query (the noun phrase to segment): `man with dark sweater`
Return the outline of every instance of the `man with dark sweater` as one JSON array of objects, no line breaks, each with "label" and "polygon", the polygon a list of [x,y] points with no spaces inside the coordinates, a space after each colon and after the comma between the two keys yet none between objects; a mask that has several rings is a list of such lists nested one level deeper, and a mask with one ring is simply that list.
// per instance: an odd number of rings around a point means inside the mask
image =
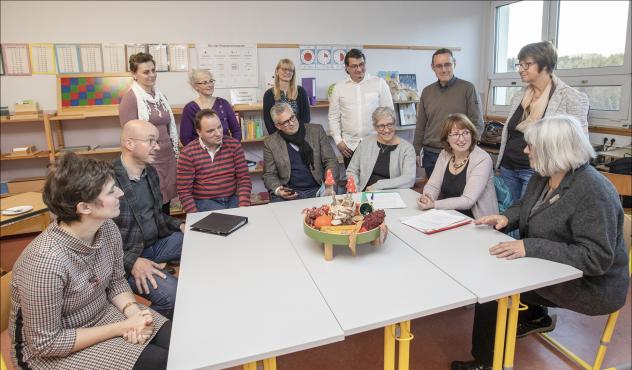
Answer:
[{"label": "man with dark sweater", "polygon": [[330,143],[322,126],[317,124],[300,123],[289,104],[280,102],[272,106],[270,114],[278,130],[264,140],[264,154],[265,171],[263,177],[264,184],[271,194],[271,201],[277,201],[310,198],[314,197],[321,186],[327,169],[331,169],[335,180],[338,176],[338,163]]},{"label": "man with dark sweater", "polygon": [[116,184],[124,193],[120,200],[120,215],[113,220],[120,229],[123,245],[123,262],[128,281],[133,291],[152,302],[152,309],[171,319],[175,305],[177,279],[162,268],[161,263],[180,259],[183,239],[184,225],[183,221],[165,214],[161,209],[163,204],[158,174],[152,165],[159,148],[157,141],[159,136],[158,129],[151,123],[133,119],[125,124],[121,136],[121,157],[114,161]]},{"label": "man with dark sweater", "polygon": [[195,126],[199,139],[191,142],[182,150],[178,159],[176,181],[178,195],[184,209],[187,213],[249,206],[252,185],[243,150],[240,141],[228,136],[224,137],[221,123],[216,113],[209,109],[202,109],[195,116]]},{"label": "man with dark sweater", "polygon": [[[456,113],[466,114],[477,129],[479,138],[483,128],[483,119],[477,93],[473,83],[454,77],[454,70],[456,63],[451,50],[443,48],[438,50],[433,54],[431,66],[437,77],[438,81],[427,86],[423,89],[417,111],[417,121],[414,139],[414,146],[417,157],[417,164],[424,168],[428,179],[432,173],[436,160],[443,147],[440,138],[443,123],[449,114]],[[420,152],[423,147],[423,158],[420,162]]]}]

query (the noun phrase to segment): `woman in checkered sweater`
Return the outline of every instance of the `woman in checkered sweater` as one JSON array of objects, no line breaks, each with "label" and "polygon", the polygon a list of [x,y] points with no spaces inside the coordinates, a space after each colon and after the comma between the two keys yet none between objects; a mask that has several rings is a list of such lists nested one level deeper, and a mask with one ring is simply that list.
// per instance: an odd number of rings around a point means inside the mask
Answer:
[{"label": "woman in checkered sweater", "polygon": [[10,330],[12,355],[15,364],[24,369],[157,369],[166,367],[170,329],[170,324],[165,318],[147,308],[137,304],[124,275],[121,238],[117,227],[111,219],[119,214],[119,197],[124,193],[115,186],[113,168],[109,163],[68,153],[60,159],[56,170],[48,176],[43,195],[44,201],[58,219],[29,244],[15,264],[11,284],[11,301]]}]

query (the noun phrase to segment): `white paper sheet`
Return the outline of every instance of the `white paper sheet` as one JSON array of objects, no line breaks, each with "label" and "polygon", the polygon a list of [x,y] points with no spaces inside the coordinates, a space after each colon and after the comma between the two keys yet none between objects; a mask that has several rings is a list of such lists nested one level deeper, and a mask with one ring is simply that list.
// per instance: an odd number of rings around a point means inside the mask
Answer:
[{"label": "white paper sheet", "polygon": [[401,222],[416,229],[426,232],[445,228],[458,223],[469,220],[469,217],[452,214],[446,211],[442,210],[430,209],[432,210],[422,211],[418,215],[400,218]]}]

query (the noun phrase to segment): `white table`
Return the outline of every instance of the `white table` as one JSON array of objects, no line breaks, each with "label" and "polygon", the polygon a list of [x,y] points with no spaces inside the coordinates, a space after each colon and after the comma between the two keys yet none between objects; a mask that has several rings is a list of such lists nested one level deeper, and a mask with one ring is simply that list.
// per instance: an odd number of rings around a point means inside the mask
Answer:
[{"label": "white table", "polygon": [[575,279],[582,276],[582,272],[571,266],[537,258],[523,258],[512,260],[499,259],[489,254],[488,248],[497,243],[514,239],[487,226],[476,226],[471,224],[434,234],[427,235],[400,222],[398,217],[415,215],[420,213],[415,201],[420,194],[410,189],[398,190],[408,208],[387,210],[387,224],[391,232],[403,240],[412,248],[477,296],[477,302],[482,303],[499,299],[499,313],[507,303],[507,297],[511,296],[511,309],[509,313],[509,325],[507,329],[507,351],[510,355],[505,357],[505,366],[513,365],[513,348],[515,344],[515,335],[519,294],[521,293]]},{"label": "white table", "polygon": [[[243,215],[249,217],[249,223],[229,236],[219,236],[187,230],[185,234],[168,363],[168,369],[219,369],[246,363],[245,369],[256,368],[256,361],[265,359],[266,368],[274,369],[276,356],[343,340],[344,335],[332,313],[298,257],[294,249],[267,207],[259,206],[221,211],[226,213]],[[209,212],[187,215],[187,225],[191,225]]]},{"label": "white table", "polygon": [[[348,248],[341,246],[334,246],[335,259],[326,262],[323,257],[322,245],[306,236],[303,231],[302,209],[329,203],[330,197],[269,204],[271,209],[308,270],[346,335],[349,335],[378,328],[385,327],[385,364],[390,362],[395,350],[391,346],[389,335],[394,329],[394,324],[405,323],[399,327],[404,331],[409,330],[409,320],[467,305],[476,302],[476,297],[470,292],[409,247],[401,240],[391,234],[382,246],[361,245],[357,246],[357,255],[353,256]],[[400,369],[405,369],[401,359],[403,346],[400,341]]]}]

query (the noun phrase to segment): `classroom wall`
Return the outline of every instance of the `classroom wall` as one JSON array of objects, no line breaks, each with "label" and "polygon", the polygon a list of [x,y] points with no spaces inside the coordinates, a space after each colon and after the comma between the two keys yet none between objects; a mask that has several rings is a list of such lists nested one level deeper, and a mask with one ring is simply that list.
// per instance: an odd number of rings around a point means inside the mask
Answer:
[{"label": "classroom wall", "polygon": [[[125,2],[1,1],[0,6],[0,42],[5,43],[14,42],[105,43],[109,42],[172,43],[281,43],[357,45],[376,44],[455,46],[463,48],[457,54],[457,76],[472,81],[482,92],[486,85],[481,61],[485,60],[487,22],[489,17],[489,1],[327,2],[287,2],[269,1],[213,2],[192,1],[170,2]],[[29,77],[0,76],[0,104],[12,108],[16,101],[27,98],[36,100],[44,110],[56,110],[55,75],[38,75]],[[368,73],[375,73],[379,70],[398,70],[403,73],[416,73],[419,88],[435,80],[429,66],[431,51],[402,51],[370,50],[366,52]],[[111,119],[84,122],[79,125],[64,124],[67,145],[111,143],[118,135],[118,123]],[[197,96],[186,82],[186,73],[166,72],[158,76],[158,87],[166,94],[173,105],[182,105]],[[45,147],[42,135],[32,133],[42,126],[34,123],[32,127],[2,127],[1,145],[3,153],[18,145],[35,144],[41,148]],[[298,49],[259,49],[259,96],[261,96],[279,57],[285,56],[298,60]],[[41,160],[23,160],[2,162],[2,179],[43,174]],[[324,92],[328,84],[346,78],[345,71],[308,72],[298,70],[299,77],[317,77],[318,99],[326,98]],[[326,109],[315,114],[318,120],[326,122]],[[216,96],[229,97],[228,90],[217,89]]]}]

